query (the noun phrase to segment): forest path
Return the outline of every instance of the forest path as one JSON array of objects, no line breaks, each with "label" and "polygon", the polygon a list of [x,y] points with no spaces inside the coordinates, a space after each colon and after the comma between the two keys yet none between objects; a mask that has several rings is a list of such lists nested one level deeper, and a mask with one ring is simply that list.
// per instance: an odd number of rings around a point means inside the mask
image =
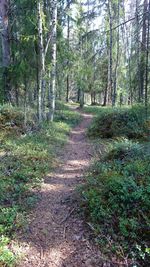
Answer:
[{"label": "forest path", "polygon": [[24,238],[25,259],[20,263],[19,267],[92,267],[101,266],[99,259],[99,254],[97,246],[90,241],[90,232],[87,228],[79,211],[78,202],[78,194],[76,190],[77,186],[83,183],[83,174],[88,166],[92,157],[92,148],[86,137],[86,130],[92,119],[92,115],[82,113],[82,120],[80,124],[71,131],[69,140],[62,153],[60,166],[54,172],[47,176],[43,185],[41,194],[42,194],[41,200],[34,211],[31,217],[32,218],[29,227],[29,234]]}]

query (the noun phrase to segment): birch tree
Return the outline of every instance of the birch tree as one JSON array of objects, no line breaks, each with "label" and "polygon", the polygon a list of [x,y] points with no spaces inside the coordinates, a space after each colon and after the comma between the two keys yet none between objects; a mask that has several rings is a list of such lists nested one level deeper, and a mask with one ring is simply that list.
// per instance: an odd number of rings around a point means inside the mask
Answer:
[{"label": "birch tree", "polygon": [[51,82],[51,92],[49,108],[49,116],[51,121],[53,121],[54,117],[55,107],[56,89],[56,69],[57,51],[57,0],[53,0],[51,3],[51,19],[52,23],[51,40],[51,76],[50,74]]},{"label": "birch tree", "polygon": [[[69,89],[70,85],[69,80],[69,58],[68,56],[67,63],[67,77],[66,81],[67,85],[66,100],[67,103],[69,100]],[[67,39],[68,53],[70,49],[70,17],[68,13],[67,18]],[[70,7],[70,3],[69,0],[67,0],[67,1],[68,11]]]},{"label": "birch tree", "polygon": [[43,118],[43,100],[44,96],[43,87],[44,86],[43,82],[45,71],[45,57],[44,52],[43,35],[42,17],[42,2],[43,1],[39,0],[37,2],[37,6],[38,24],[38,51],[39,55],[38,66],[38,102],[38,113],[39,123],[41,123]]},{"label": "birch tree", "polygon": [[138,84],[137,82],[138,92],[138,99],[140,103],[141,101],[141,95],[140,80],[140,42],[139,44],[140,40],[140,29],[139,14],[139,0],[136,0],[136,5],[135,16],[136,20],[135,18],[136,26],[136,47],[137,63],[137,76]]},{"label": "birch tree", "polygon": [[108,87],[107,91],[109,95],[109,101],[112,100],[112,94],[113,86],[112,69],[113,60],[112,57],[113,39],[113,33],[112,26],[113,28],[112,19],[112,1],[108,1],[107,5],[109,20],[109,45],[108,52],[109,56],[108,71]]},{"label": "birch tree", "polygon": [[147,49],[146,40],[146,36],[147,24],[146,26],[147,22],[147,14],[148,4],[148,0],[144,0],[143,14],[142,29],[142,40],[141,47],[140,64],[140,96],[142,101],[143,101],[144,95],[144,85],[145,71],[145,67],[146,61],[145,63],[146,57],[146,47]]},{"label": "birch tree", "polygon": [[[117,73],[119,62],[119,54],[120,50],[119,52],[120,44],[119,45],[120,37],[120,30],[118,26],[117,33],[116,48],[116,60],[114,72],[114,80],[113,85],[112,100],[112,106],[115,106],[116,105],[117,91]],[[116,22],[117,20],[117,25],[119,25],[120,13],[120,3],[119,3],[120,1],[118,0],[117,7],[117,17]]]}]

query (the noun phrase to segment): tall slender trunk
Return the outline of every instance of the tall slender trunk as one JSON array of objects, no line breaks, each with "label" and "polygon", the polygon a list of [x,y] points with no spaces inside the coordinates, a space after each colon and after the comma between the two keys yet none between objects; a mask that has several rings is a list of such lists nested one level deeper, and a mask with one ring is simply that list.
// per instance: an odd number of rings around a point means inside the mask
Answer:
[{"label": "tall slender trunk", "polygon": [[55,107],[56,89],[56,68],[57,50],[57,0],[53,0],[52,5],[52,18],[51,16],[52,24],[52,31],[51,46],[52,44],[51,53],[51,100],[49,113],[50,120],[53,121],[54,117]]},{"label": "tall slender trunk", "polygon": [[83,108],[84,104],[84,92],[85,91],[81,90],[80,95],[80,107]]},{"label": "tall slender trunk", "polygon": [[[83,73],[80,78],[81,79],[80,86],[80,98],[79,103],[80,101],[80,107],[83,108],[84,104],[84,94],[82,81],[83,77]],[[80,57],[83,58],[83,40],[82,33],[80,33]]]},{"label": "tall slender trunk", "polygon": [[38,87],[38,115],[39,123],[41,123],[43,118],[44,104],[44,84],[45,66],[45,58],[44,51],[43,38],[43,34],[42,17],[42,4],[41,0],[38,0],[37,5],[38,24],[38,54],[39,58],[38,63],[38,80],[39,78]]},{"label": "tall slender trunk", "polygon": [[111,11],[112,13],[111,7],[112,9],[111,5],[111,1],[108,1],[108,7],[109,23],[109,58],[108,73],[108,89],[107,89],[109,96],[109,102],[111,98],[112,101],[112,93],[113,85],[112,70],[112,54],[113,38],[112,22],[112,15]]},{"label": "tall slender trunk", "polygon": [[137,76],[138,82],[137,86],[138,92],[138,101],[141,102],[141,95],[140,80],[140,47],[139,43],[140,39],[140,30],[139,15],[139,0],[136,0],[136,12],[135,16],[136,20],[136,43],[137,47],[136,47],[137,63]]},{"label": "tall slender trunk", "polygon": [[[117,89],[117,71],[119,63],[119,51],[120,47],[119,44],[120,30],[118,26],[117,39],[117,51],[116,51],[117,53],[116,62],[114,74],[114,80],[113,89],[112,102],[112,106],[115,106],[116,105]],[[120,11],[120,7],[119,0],[118,1],[117,9],[118,13],[117,23],[119,26]]]},{"label": "tall slender trunk", "polygon": [[148,7],[148,1],[146,0],[144,2],[143,17],[142,34],[142,40],[141,49],[140,66],[140,91],[141,89],[140,94],[141,99],[143,102],[144,90],[144,83],[145,69],[146,61],[145,63],[146,57],[146,20],[147,16],[146,12]]},{"label": "tall slender trunk", "polygon": [[104,93],[104,97],[103,106],[106,106],[107,104],[108,91],[106,90],[108,90],[108,86],[106,85]]},{"label": "tall slender trunk", "polygon": [[[51,108],[51,71],[49,71],[49,75],[48,86],[48,105],[50,111]],[[48,119],[50,119],[50,112],[48,115]]]},{"label": "tall slender trunk", "polygon": [[148,13],[147,33],[147,47],[145,48],[147,48],[146,52],[147,50],[146,55],[146,70],[145,75],[146,73],[145,78],[145,103],[146,111],[146,115],[147,117],[148,101],[148,87],[149,75],[148,77],[149,69],[148,71],[149,63],[149,50],[150,46],[149,45],[150,29],[150,0],[149,0],[148,9],[149,12]]},{"label": "tall slender trunk", "polygon": [[[127,36],[127,44],[128,58],[128,68],[129,82],[129,104],[131,104],[132,106],[133,102],[133,91],[131,81],[132,80],[131,77],[132,79],[131,74],[131,61],[130,56],[131,58],[131,52],[129,52],[129,39],[128,38],[130,38]],[[131,35],[130,37],[131,38]]]},{"label": "tall slender trunk", "polygon": [[77,101],[79,104],[80,100],[80,84],[77,91]]},{"label": "tall slender trunk", "polygon": [[[132,70],[131,72],[131,46],[130,42],[131,38],[131,30],[127,25],[126,23],[125,26],[124,24],[125,30],[124,35],[126,40],[125,45],[125,60],[126,58],[125,62],[126,62],[128,67],[127,68],[127,74],[129,78],[128,83],[128,105],[132,105],[133,97],[133,92],[131,83],[132,79],[131,74]],[[123,1],[123,11],[124,23],[126,20],[126,18],[125,13],[126,15],[125,6],[125,1]],[[121,103],[121,98],[123,98],[122,93],[120,95],[120,101]]]},{"label": "tall slender trunk", "polygon": [[4,92],[4,99],[6,102],[10,102],[11,100],[11,91],[9,73],[9,68],[11,60],[10,51],[10,46],[9,27],[9,19],[8,15],[9,9],[9,1],[7,0],[1,0],[0,3],[0,15],[2,26],[2,48],[2,56],[3,70],[3,74]]},{"label": "tall slender trunk", "polygon": [[25,74],[24,80],[25,78],[24,83],[25,87],[24,92],[24,125],[26,128],[27,124],[27,78]]},{"label": "tall slender trunk", "polygon": [[[68,53],[70,49],[70,18],[68,14],[67,19],[67,39]],[[68,70],[66,82],[67,82],[67,87],[66,98],[66,102],[70,101],[69,100],[69,85],[70,87],[69,82],[69,58],[68,56],[67,63],[67,72]],[[67,2],[68,6],[68,10],[70,8],[70,4],[69,0]]]}]

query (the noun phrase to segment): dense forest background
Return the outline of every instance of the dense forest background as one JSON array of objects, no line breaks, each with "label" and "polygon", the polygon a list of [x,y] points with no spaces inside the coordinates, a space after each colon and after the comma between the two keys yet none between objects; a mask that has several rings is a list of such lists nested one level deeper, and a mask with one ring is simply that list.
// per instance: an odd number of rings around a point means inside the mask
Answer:
[{"label": "dense forest background", "polygon": [[[52,257],[52,261],[46,262],[48,266],[57,266],[50,263],[55,261],[55,254],[59,259],[59,266],[149,267],[150,261],[150,125],[150,0],[0,0],[0,165],[0,266],[15,267],[22,261],[22,266],[45,266],[41,255],[53,247],[55,252],[46,254],[47,261]],[[42,209],[38,209],[39,202],[43,203]],[[84,238],[84,233],[89,235],[88,239]],[[25,255],[27,265],[23,264]],[[36,239],[39,233],[42,239]],[[44,185],[43,195],[40,191]],[[85,223],[82,230],[81,221]],[[36,217],[33,211],[36,206]],[[64,148],[69,138],[68,146]],[[54,172],[53,177],[48,174]],[[66,242],[69,249],[65,247]]]},{"label": "dense forest background", "polygon": [[53,120],[55,105],[55,99],[66,99],[67,102],[70,99],[80,102],[81,107],[84,102],[90,102],[89,95],[92,104],[111,105],[123,104],[144,103],[146,107],[148,102],[149,88],[149,29],[150,19],[149,14],[150,4],[148,0],[138,0],[132,1],[128,0],[94,1],[25,1],[6,1],[1,1],[0,9],[1,23],[1,73],[0,77],[1,91],[0,103],[10,103],[13,105],[22,106],[26,109],[29,107],[37,109],[38,119],[41,121],[47,118]]}]

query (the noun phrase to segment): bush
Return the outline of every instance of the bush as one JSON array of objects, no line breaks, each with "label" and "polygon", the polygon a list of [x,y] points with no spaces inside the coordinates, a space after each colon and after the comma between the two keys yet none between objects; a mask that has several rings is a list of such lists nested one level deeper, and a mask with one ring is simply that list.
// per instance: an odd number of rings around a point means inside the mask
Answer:
[{"label": "bush", "polygon": [[11,252],[11,250],[7,247],[9,246],[7,246],[10,241],[9,239],[3,236],[1,236],[0,239],[0,266],[2,267],[2,266],[6,267],[7,266],[11,267],[15,266],[17,258],[16,255],[13,254],[15,253]]},{"label": "bush", "polygon": [[104,242],[106,250],[114,250],[119,255],[119,248],[121,247],[126,255],[129,254],[130,259],[134,259],[140,264],[136,266],[147,266],[150,259],[148,251],[149,251],[150,215],[150,150],[140,144],[125,140],[127,141],[119,143],[115,143],[113,148],[105,155],[103,159],[94,164],[88,177],[88,184],[82,189],[83,201],[86,213],[91,221],[95,226],[95,229],[100,242]]},{"label": "bush", "polygon": [[113,109],[104,108],[94,121],[88,131],[88,135],[90,136],[106,138],[110,138],[122,136],[130,138],[146,138],[149,136],[149,132],[150,128],[149,121],[147,121],[144,107],[140,106],[136,106],[131,108]]},{"label": "bush", "polygon": [[4,106],[0,106],[0,130],[4,132],[5,130],[5,134],[11,135],[16,134],[20,135],[18,134],[24,133],[31,130],[35,129],[37,121],[37,117],[35,115],[33,110],[31,109],[27,111],[26,118],[27,116],[26,121],[25,123],[25,115],[23,110],[19,108],[14,107],[10,105],[2,105]]}]

